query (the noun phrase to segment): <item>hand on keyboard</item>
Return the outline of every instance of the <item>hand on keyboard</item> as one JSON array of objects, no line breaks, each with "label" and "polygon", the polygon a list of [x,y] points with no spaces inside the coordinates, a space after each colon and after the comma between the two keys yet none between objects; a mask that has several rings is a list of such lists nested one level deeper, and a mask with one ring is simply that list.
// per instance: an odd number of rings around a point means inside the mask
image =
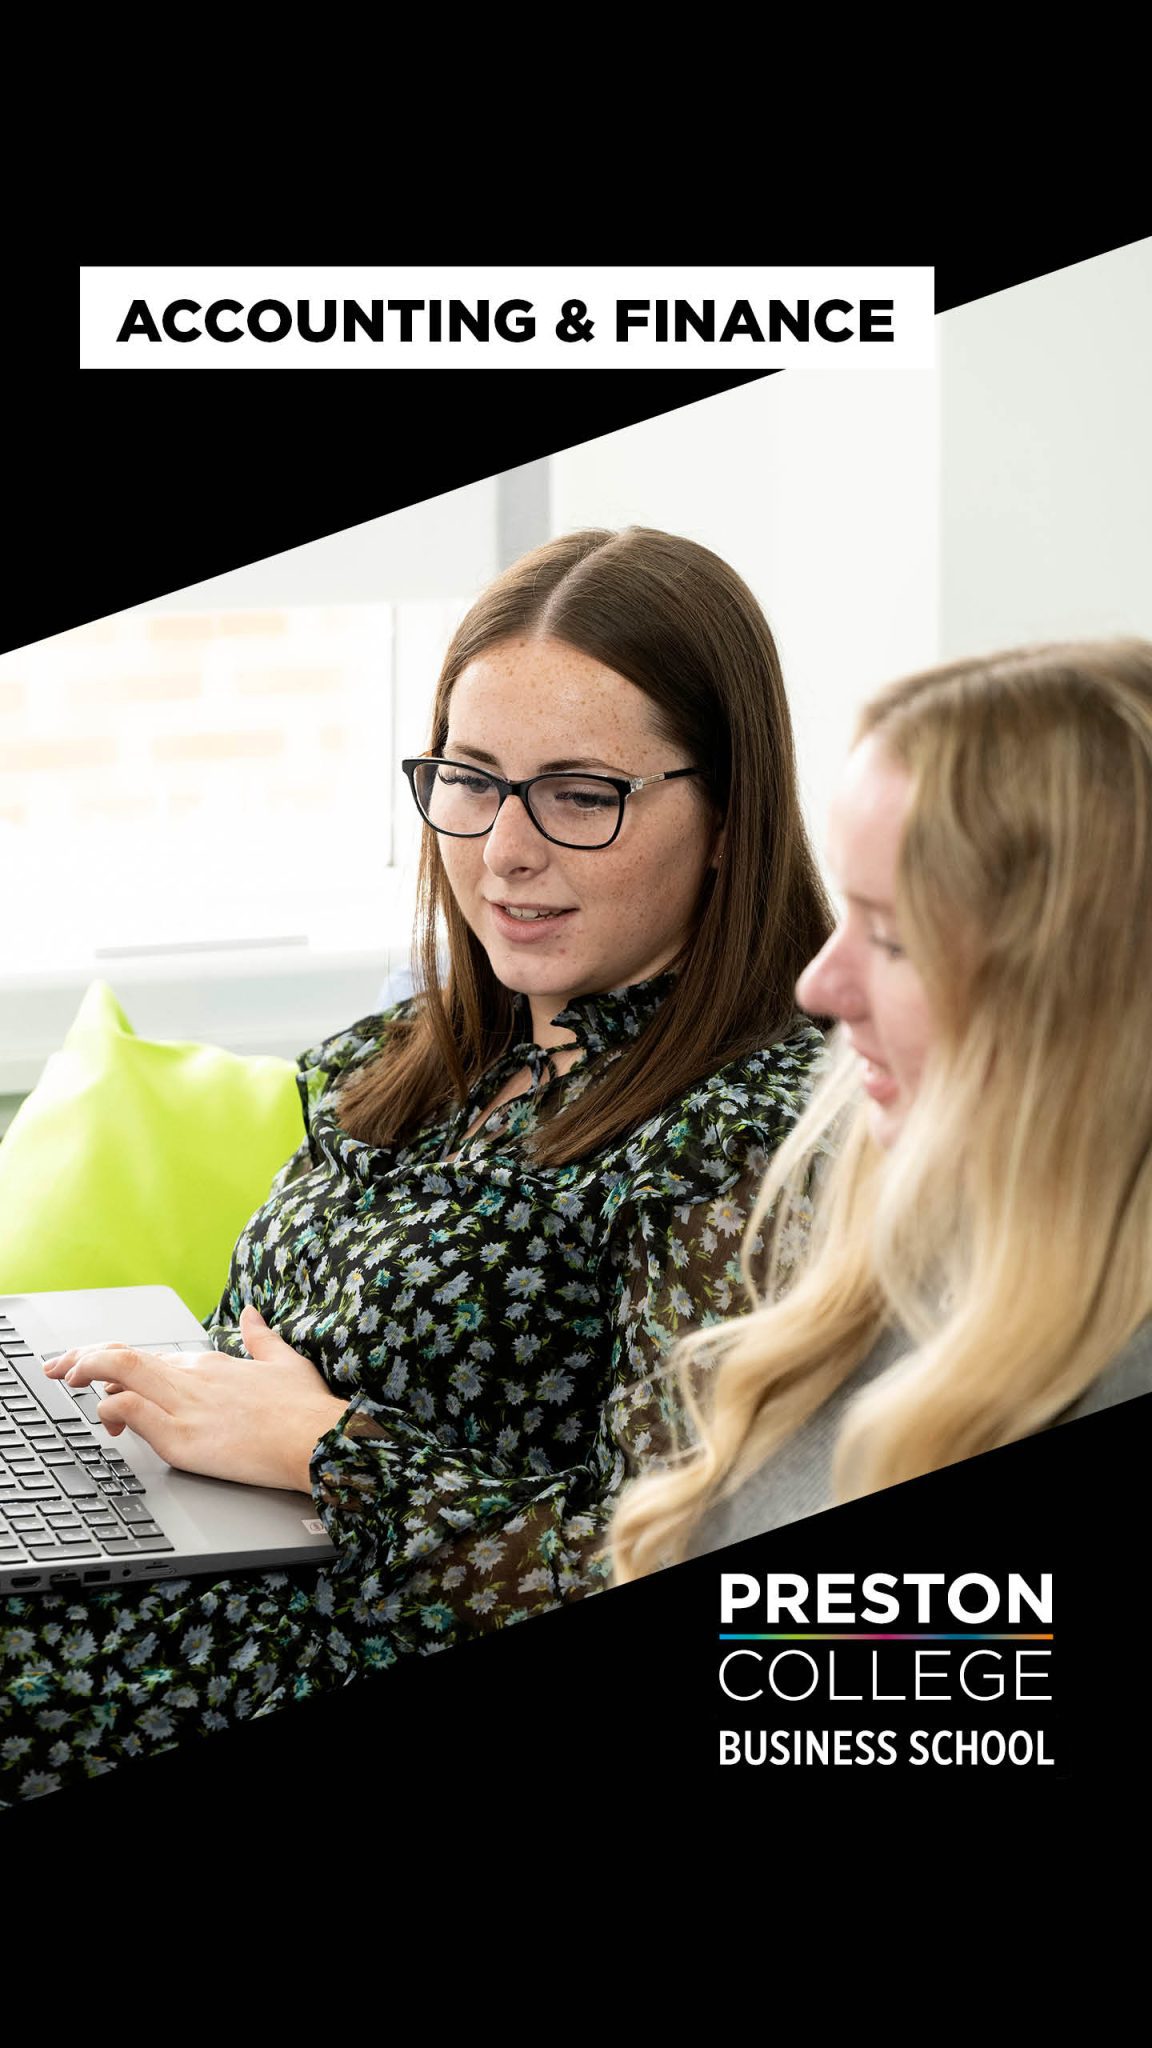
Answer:
[{"label": "hand on keyboard", "polygon": [[254,1308],[243,1309],[239,1329],[250,1359],[239,1360],[217,1352],[154,1355],[122,1345],[106,1345],[62,1354],[44,1367],[49,1377],[65,1379],[72,1390],[88,1388],[96,1379],[107,1383],[98,1407],[99,1423],[114,1436],[127,1427],[145,1439],[159,1455],[180,1469],[247,1483],[310,1492],[309,1462],[317,1441],[331,1429],[347,1407],[347,1400],[333,1395],[318,1369],[271,1330]]}]

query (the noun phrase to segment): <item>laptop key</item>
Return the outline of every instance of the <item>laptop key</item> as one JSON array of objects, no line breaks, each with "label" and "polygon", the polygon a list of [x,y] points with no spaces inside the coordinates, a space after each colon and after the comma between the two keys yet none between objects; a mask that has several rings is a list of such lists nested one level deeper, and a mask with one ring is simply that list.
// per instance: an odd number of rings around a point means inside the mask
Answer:
[{"label": "laptop key", "polygon": [[124,1522],[130,1525],[134,1523],[150,1523],[152,1519],[151,1512],[143,1502],[130,1498],[119,1498],[115,1503],[117,1513]]},{"label": "laptop key", "polygon": [[76,1465],[59,1465],[53,1468],[53,1479],[70,1498],[95,1495],[98,1490],[97,1481],[93,1474],[77,1463]]},{"label": "laptop key", "polygon": [[89,1397],[89,1389],[81,1389],[78,1394],[59,1381],[47,1378],[39,1361],[30,1355],[25,1358],[10,1356],[9,1360],[25,1384],[27,1395],[35,1401],[42,1412],[56,1419],[75,1420],[78,1406],[83,1412],[84,1400]]},{"label": "laptop key", "polygon": [[[64,1397],[92,1421],[98,1420],[98,1412],[101,1396],[97,1395],[93,1389],[87,1387],[78,1389],[70,1389]],[[47,1386],[61,1389],[62,1382],[46,1381]]]},{"label": "laptop key", "polygon": [[146,1483],[133,1474],[127,1474],[121,1477],[121,1486],[124,1494],[128,1495],[139,1494],[146,1491]]}]

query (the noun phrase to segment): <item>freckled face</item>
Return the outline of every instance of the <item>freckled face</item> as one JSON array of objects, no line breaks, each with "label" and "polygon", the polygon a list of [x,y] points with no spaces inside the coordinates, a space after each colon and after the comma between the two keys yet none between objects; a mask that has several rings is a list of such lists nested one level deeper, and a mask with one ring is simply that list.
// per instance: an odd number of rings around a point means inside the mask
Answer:
[{"label": "freckled face", "polygon": [[[627,799],[619,834],[611,845],[591,850],[554,845],[537,830],[519,797],[507,797],[490,831],[482,838],[439,837],[439,849],[456,902],[504,986],[528,995],[537,1043],[559,1043],[569,1035],[550,1023],[572,998],[646,980],[670,964],[692,929],[705,876],[719,848],[718,825],[698,777],[652,785]],[[621,776],[645,776],[695,764],[655,729],[656,706],[641,690],[611,669],[555,639],[514,638],[489,649],[461,671],[452,692],[444,757],[477,764],[514,781],[560,767]],[[537,909],[559,914],[538,920],[515,920],[509,909]]]},{"label": "freckled face", "polygon": [[886,1148],[896,1140],[918,1090],[924,1063],[937,1032],[921,978],[901,946],[895,902],[899,853],[913,785],[906,771],[888,758],[873,735],[853,749],[830,813],[829,866],[846,909],[830,940],[800,978],[796,997],[805,1010],[839,1018],[860,1061],[873,1135]]}]

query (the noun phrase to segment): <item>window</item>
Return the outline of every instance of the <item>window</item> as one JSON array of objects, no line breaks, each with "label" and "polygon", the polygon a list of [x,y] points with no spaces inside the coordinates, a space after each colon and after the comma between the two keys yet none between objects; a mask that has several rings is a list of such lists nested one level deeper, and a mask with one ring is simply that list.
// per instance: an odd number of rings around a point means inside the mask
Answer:
[{"label": "window", "polygon": [[368,603],[219,611],[134,610],[0,658],[0,850],[6,878],[0,1090],[27,1087],[65,1029],[83,985],[98,975],[112,982],[138,1028],[163,1037],[210,1036],[241,1049],[291,1051],[373,1007],[383,982],[407,962],[420,827],[397,762],[427,744],[430,702],[445,646],[465,603],[394,605]]}]

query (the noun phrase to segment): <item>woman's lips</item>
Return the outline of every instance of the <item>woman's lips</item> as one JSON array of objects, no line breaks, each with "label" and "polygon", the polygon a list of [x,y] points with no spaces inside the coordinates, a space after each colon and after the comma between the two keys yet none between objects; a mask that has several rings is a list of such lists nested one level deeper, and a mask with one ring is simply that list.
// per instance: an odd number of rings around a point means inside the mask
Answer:
[{"label": "woman's lips", "polygon": [[865,1091],[876,1103],[887,1104],[895,1100],[899,1092],[897,1083],[889,1070],[860,1054],[862,1083]]},{"label": "woman's lips", "polygon": [[[555,936],[577,914],[574,909],[566,909],[536,918],[517,918],[508,914],[501,904],[490,901],[488,905],[495,927],[501,936],[513,943],[521,945],[538,945]],[[525,905],[521,908],[544,908],[544,906]]]}]

